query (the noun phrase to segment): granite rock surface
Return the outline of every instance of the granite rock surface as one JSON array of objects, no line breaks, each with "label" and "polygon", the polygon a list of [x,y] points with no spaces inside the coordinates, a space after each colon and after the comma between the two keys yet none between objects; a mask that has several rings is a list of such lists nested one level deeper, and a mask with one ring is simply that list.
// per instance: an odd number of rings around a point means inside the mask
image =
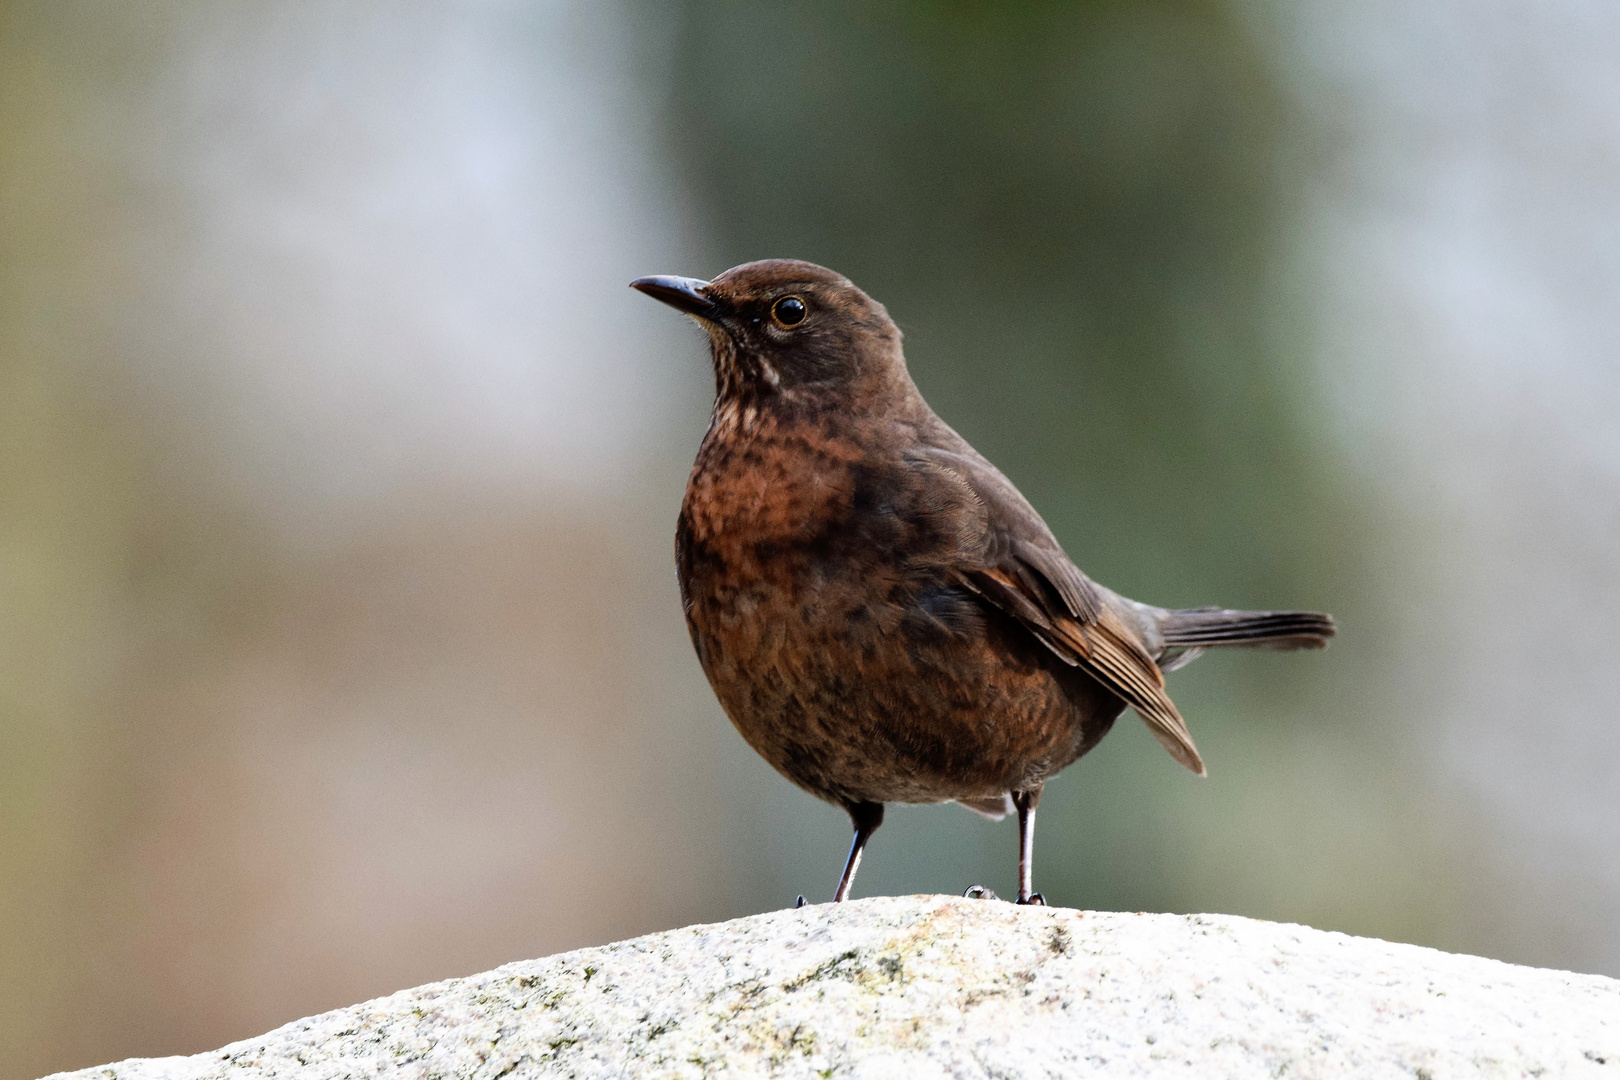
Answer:
[{"label": "granite rock surface", "polygon": [[1059,1078],[1064,1077],[1459,1077],[1586,1076],[1620,1078],[1620,980],[1541,969],[1233,916],[1097,913],[915,895],[785,910],[507,965],[488,973],[436,983],[289,1024],[270,1033],[193,1057],[132,1060],[57,1077],[138,1080],[390,1078],[663,1077]]}]

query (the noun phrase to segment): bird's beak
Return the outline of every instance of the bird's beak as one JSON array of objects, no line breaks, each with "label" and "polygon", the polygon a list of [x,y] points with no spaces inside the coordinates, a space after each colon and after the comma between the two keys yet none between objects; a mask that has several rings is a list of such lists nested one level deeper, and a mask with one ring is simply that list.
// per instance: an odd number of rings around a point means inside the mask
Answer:
[{"label": "bird's beak", "polygon": [[631,281],[630,286],[683,312],[710,321],[716,321],[720,314],[720,308],[706,292],[710,283],[700,279],[671,276],[648,276]]}]

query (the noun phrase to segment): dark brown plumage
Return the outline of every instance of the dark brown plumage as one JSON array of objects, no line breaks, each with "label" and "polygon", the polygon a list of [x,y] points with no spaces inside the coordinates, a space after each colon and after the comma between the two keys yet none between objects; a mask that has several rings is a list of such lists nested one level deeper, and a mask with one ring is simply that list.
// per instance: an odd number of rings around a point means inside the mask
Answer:
[{"label": "dark brown plumage", "polygon": [[884,803],[956,801],[997,818],[1016,808],[1020,819],[1020,902],[1031,902],[1031,845],[1035,806],[1044,782],[1095,746],[1128,704],[1174,757],[1202,776],[1203,762],[1165,687],[1163,674],[1215,644],[1318,649],[1335,630],[1330,616],[1300,612],[1170,611],[1128,600],[1091,581],[1068,559],[1044,522],[1011,483],[927,406],[907,373],[898,330],[883,307],[837,273],[799,261],[768,260],[735,267],[711,282],[671,277],[639,278],[632,286],[695,317],[709,334],[716,381],[716,405],[687,487],[676,536],[677,563],[687,623],[701,663],[726,713],[749,744],[792,782],[850,812],[857,833],[834,899],[847,897],[866,840],[881,823]]}]

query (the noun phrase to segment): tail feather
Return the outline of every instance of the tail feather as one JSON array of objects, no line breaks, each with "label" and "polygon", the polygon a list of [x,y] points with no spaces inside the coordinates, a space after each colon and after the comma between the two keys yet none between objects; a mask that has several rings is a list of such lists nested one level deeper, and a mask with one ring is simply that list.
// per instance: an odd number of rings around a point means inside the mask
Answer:
[{"label": "tail feather", "polygon": [[1160,627],[1166,649],[1186,649],[1209,646],[1240,645],[1277,649],[1320,649],[1335,632],[1335,625],[1331,615],[1309,612],[1257,612],[1204,608],[1168,612]]}]

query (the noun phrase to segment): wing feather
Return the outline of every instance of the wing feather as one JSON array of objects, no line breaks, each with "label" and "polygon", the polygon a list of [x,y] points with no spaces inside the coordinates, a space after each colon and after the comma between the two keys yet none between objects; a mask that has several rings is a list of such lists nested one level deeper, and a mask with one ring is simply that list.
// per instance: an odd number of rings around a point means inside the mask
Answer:
[{"label": "wing feather", "polygon": [[1135,710],[1174,759],[1201,776],[1207,773],[1184,721],[1164,689],[1163,672],[1127,622],[1098,588],[1070,561],[1037,514],[1004,476],[970,449],[951,451],[940,450],[913,458],[913,466],[949,489],[960,485],[968,491],[939,503],[956,509],[955,521],[935,520],[953,539],[945,560],[952,578],[1019,621],[1037,640],[1065,663],[1084,668]]},{"label": "wing feather", "polygon": [[1074,637],[1084,637],[1090,650],[1087,668],[1126,701],[1140,716],[1158,740],[1177,761],[1200,776],[1208,774],[1183,718],[1164,689],[1163,676],[1158,667],[1137,644],[1108,625],[1112,620],[1105,617],[1103,621],[1088,627],[1072,622],[1059,624],[1060,633],[1073,627]]}]

